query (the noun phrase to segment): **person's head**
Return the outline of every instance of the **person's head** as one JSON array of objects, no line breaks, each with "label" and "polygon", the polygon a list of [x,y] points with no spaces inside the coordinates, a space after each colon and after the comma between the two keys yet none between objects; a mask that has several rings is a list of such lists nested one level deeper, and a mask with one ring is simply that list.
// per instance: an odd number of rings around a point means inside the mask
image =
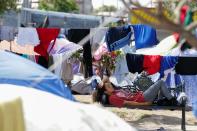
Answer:
[{"label": "person's head", "polygon": [[107,82],[109,83],[103,83],[103,86],[101,88],[97,88],[92,95],[93,101],[94,102],[99,102],[103,104],[109,104],[108,96],[109,97],[111,95],[114,90],[114,89],[111,83]]},{"label": "person's head", "polygon": [[95,74],[99,76],[101,75],[100,69],[97,67],[95,69]]},{"label": "person's head", "polygon": [[103,89],[104,87],[104,91],[107,95],[111,95],[114,91],[115,90],[112,84],[108,82],[109,83],[104,83]]}]

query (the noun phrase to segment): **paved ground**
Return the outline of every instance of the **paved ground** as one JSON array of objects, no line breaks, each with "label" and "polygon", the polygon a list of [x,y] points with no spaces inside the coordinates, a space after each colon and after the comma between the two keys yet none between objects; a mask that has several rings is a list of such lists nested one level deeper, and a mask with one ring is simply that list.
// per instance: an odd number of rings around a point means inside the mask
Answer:
[{"label": "paved ground", "polygon": [[[162,127],[166,130],[164,131],[180,131],[181,129],[181,111],[160,110],[148,110],[132,109],[122,108],[108,107],[104,107],[104,108],[113,112],[122,118],[130,124],[138,129],[142,131],[154,131]],[[197,119],[195,118],[194,117],[191,111],[187,111],[186,114],[186,127],[187,131],[197,131]],[[92,103],[91,96],[89,95],[75,95],[75,98],[79,101],[85,103]]]}]

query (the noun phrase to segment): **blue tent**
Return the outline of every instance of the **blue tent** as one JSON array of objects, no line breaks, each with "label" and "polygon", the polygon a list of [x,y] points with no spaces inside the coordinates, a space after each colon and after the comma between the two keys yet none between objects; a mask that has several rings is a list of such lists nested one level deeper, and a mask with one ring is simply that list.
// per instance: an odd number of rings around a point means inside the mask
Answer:
[{"label": "blue tent", "polygon": [[74,100],[74,98],[71,93],[70,89],[64,85],[63,81],[57,76],[52,73],[46,69],[31,61],[17,55],[16,54],[4,51],[0,51],[0,84],[10,84],[19,85],[23,86],[30,87],[51,93],[62,97],[67,99]]}]

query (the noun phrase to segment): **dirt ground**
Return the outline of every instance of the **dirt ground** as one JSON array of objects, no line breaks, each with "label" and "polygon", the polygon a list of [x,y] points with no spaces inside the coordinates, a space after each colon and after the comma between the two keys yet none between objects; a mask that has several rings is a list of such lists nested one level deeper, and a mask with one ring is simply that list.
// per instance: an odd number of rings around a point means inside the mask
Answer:
[{"label": "dirt ground", "polygon": [[[165,129],[160,131],[181,131],[181,111],[173,110],[175,111],[165,110],[150,110],[130,109],[124,108],[106,107],[102,107],[104,108],[115,113],[117,115],[126,121],[131,125],[141,131],[154,131],[161,128],[163,128]],[[186,114],[186,130],[189,131],[197,131],[197,120],[193,115],[191,111],[187,111]],[[91,96],[89,95],[75,95],[75,98],[79,101],[83,103],[92,104]],[[102,105],[97,105],[100,106]]]}]

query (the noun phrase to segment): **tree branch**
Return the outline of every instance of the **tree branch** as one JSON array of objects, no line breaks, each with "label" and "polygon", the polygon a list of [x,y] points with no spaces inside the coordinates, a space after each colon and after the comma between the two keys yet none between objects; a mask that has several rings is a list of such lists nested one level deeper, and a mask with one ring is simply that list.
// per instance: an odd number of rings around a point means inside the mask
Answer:
[{"label": "tree branch", "polygon": [[[150,11],[148,8],[143,7],[140,5],[135,3],[131,0],[128,2],[131,4],[135,6],[140,10],[144,11],[145,12],[157,21],[159,22],[154,23],[149,20],[148,20],[142,16],[138,15],[130,6],[125,0],[122,0],[123,3],[128,10],[133,16],[137,18],[141,21],[154,27],[155,28],[163,29],[168,30],[174,32],[176,32],[180,34],[187,39],[188,43],[192,46],[196,48],[197,48],[197,40],[195,36],[191,33],[191,30],[197,26],[196,24],[197,24],[196,22],[194,22],[187,27],[185,28],[180,24],[178,22],[178,24],[173,21],[170,20],[165,17],[163,10],[164,9],[160,7],[157,9],[161,9],[160,13],[157,15],[151,12]],[[180,6],[184,4],[181,4],[185,2],[185,0],[180,1],[182,2],[182,3],[178,5]]]}]

